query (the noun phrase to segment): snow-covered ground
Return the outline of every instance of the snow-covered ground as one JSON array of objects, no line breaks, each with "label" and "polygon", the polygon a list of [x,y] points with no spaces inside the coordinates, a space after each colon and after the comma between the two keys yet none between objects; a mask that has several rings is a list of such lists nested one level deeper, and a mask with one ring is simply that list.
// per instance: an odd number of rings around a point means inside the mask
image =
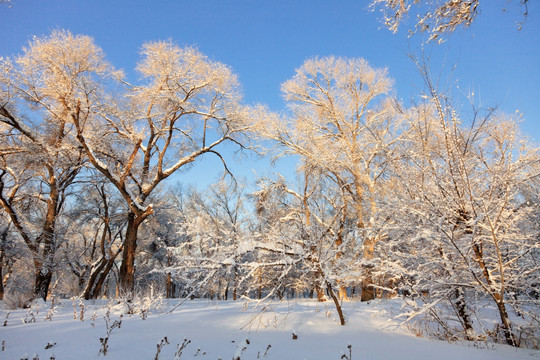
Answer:
[{"label": "snow-covered ground", "polygon": [[[75,302],[76,320],[72,300],[62,300],[52,312],[50,303],[35,304],[30,310],[8,310],[0,302],[0,340],[2,344],[0,359],[92,359],[102,357],[106,359],[234,359],[237,355],[241,359],[359,359],[421,359],[454,360],[458,359],[491,360],[533,359],[540,358],[540,352],[482,343],[457,344],[417,337],[396,325],[388,312],[393,302],[349,303],[344,304],[348,325],[340,326],[331,303],[320,303],[310,300],[301,300],[265,303],[199,300],[187,301],[168,314],[178,301],[164,300],[159,308],[155,308],[143,319],[141,315],[120,315],[126,310],[125,306],[105,301],[84,302],[83,321],[80,320],[81,304]],[[109,328],[106,356],[100,353],[107,334]],[[163,346],[157,355],[159,343]]]}]

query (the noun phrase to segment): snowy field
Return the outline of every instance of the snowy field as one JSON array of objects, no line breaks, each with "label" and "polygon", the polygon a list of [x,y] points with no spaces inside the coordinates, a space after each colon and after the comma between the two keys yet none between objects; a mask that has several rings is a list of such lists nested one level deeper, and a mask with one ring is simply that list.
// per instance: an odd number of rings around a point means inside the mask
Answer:
[{"label": "snowy field", "polygon": [[0,340],[2,344],[0,359],[32,359],[49,360],[106,358],[111,359],[291,359],[355,359],[416,359],[456,360],[460,359],[489,360],[540,359],[540,352],[484,343],[457,344],[417,337],[393,322],[390,309],[398,305],[399,300],[367,303],[351,302],[344,305],[348,323],[345,327],[339,325],[332,303],[319,303],[309,300],[301,300],[266,303],[198,300],[187,301],[169,313],[178,304],[177,300],[163,300],[161,304],[145,314],[127,315],[125,305],[102,301],[81,303],[70,300],[63,300],[52,309],[50,303],[34,304],[30,310],[9,310],[1,303],[0,318]]}]

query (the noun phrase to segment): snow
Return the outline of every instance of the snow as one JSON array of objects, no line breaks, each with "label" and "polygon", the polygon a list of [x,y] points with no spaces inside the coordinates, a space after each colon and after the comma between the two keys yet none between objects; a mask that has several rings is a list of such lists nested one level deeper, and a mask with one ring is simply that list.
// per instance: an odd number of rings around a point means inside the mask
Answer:
[{"label": "snow", "polygon": [[[392,308],[400,306],[399,300],[366,303],[348,302],[344,304],[348,325],[340,326],[332,303],[319,303],[313,300],[270,302],[192,300],[183,303],[171,313],[166,313],[181,300],[164,300],[160,307],[149,311],[144,321],[142,316],[122,313],[125,308],[104,300],[84,303],[84,321],[80,321],[80,306],[76,301],[78,319],[74,319],[73,300],[62,300],[55,309],[51,320],[44,321],[52,305],[41,303],[30,308],[36,322],[23,322],[28,317],[25,309],[9,310],[0,304],[0,339],[4,345],[4,350],[0,352],[0,359],[20,359],[27,354],[36,354],[41,359],[94,359],[102,357],[106,359],[156,359],[157,345],[162,344],[158,359],[258,359],[340,359],[343,354],[349,355],[349,344],[352,359],[435,359],[440,360],[470,359],[481,360],[503,360],[540,358],[540,352],[484,343],[449,343],[414,336],[391,319]],[[100,354],[101,341],[108,333],[106,322],[107,312],[109,328],[116,321],[121,321],[121,325],[109,331],[107,355]],[[188,341],[180,357],[177,352]]]},{"label": "snow", "polygon": [[236,265],[236,263],[234,259],[235,258],[230,257],[222,261],[222,265],[227,265],[232,266]]}]

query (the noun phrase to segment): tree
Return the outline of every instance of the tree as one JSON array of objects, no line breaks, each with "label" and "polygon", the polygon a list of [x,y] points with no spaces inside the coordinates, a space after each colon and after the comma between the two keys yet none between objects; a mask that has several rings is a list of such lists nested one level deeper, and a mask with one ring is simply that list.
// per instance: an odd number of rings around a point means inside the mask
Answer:
[{"label": "tree", "polygon": [[[205,294],[211,298],[215,297],[227,300],[231,294],[232,300],[237,300],[241,296],[248,295],[251,263],[253,259],[253,242],[250,226],[251,219],[246,208],[245,186],[234,182],[227,182],[222,180],[202,192],[192,189],[184,195],[181,210],[181,220],[177,231],[183,240],[174,247],[168,247],[166,251],[173,256],[174,278],[179,279],[191,289],[197,289],[196,294],[200,295]],[[202,283],[203,278],[207,281]]]},{"label": "tree", "polygon": [[[467,27],[471,25],[480,11],[479,6],[479,0],[456,0],[434,1],[424,1],[416,0],[412,1],[402,0],[372,0],[371,7],[379,7],[383,15],[383,21],[386,27],[393,32],[397,32],[400,24],[412,9],[420,12],[414,30],[410,30],[411,33],[424,32],[429,35],[428,41],[436,40],[440,43],[444,41],[444,37],[460,27]],[[520,6],[522,7],[523,21],[519,24],[520,29],[528,15],[528,0],[520,0]]]},{"label": "tree", "polygon": [[[530,292],[540,272],[538,257],[538,234],[535,223],[535,206],[524,195],[524,188],[531,188],[538,177],[539,153],[528,144],[519,133],[516,119],[489,111],[485,115],[475,110],[469,123],[462,121],[458,112],[447,97],[440,94],[431,83],[428,68],[419,66],[428,86],[429,103],[411,110],[407,146],[403,150],[403,157],[396,171],[400,185],[396,194],[388,200],[388,212],[392,218],[394,229],[390,234],[386,251],[390,254],[384,268],[401,276],[408,291],[420,297],[425,303],[418,311],[431,313],[451,338],[458,334],[440,312],[437,304],[448,303],[455,313],[465,339],[474,340],[486,324],[475,325],[473,319],[476,304],[472,298],[486,299],[494,305],[500,320],[498,327],[506,344],[517,346],[538,336],[524,327],[518,330],[519,322],[513,323],[510,308],[532,324],[532,328],[538,327],[537,307],[530,306],[533,301]],[[482,315],[477,313],[475,317],[481,322]]]},{"label": "tree", "polygon": [[59,38],[59,33],[54,33],[50,40],[35,39],[22,55],[12,60],[3,58],[0,64],[0,118],[2,133],[0,155],[0,204],[10,218],[12,224],[32,255],[35,269],[34,295],[46,299],[53,272],[53,260],[56,249],[61,239],[57,237],[57,221],[67,197],[67,191],[83,167],[84,157],[76,144],[69,114],[71,108],[70,97],[75,96],[90,98],[94,97],[91,77],[87,73],[103,71],[99,52],[88,43],[78,43],[71,37]]},{"label": "tree", "polygon": [[303,169],[305,175],[298,191],[291,189],[282,177],[277,181],[260,181],[260,190],[256,193],[258,219],[263,221],[263,228],[258,231],[256,248],[261,252],[261,267],[273,263],[275,268],[282,268],[277,271],[279,278],[278,286],[290,287],[300,294],[311,288],[311,294],[316,293],[318,301],[326,301],[326,292],[334,302],[342,326],[346,321],[341,305],[342,301],[347,298],[346,285],[354,284],[361,273],[361,263],[357,260],[362,254],[354,234],[354,221],[346,210],[346,204],[337,187],[324,174],[313,169]]},{"label": "tree", "polygon": [[115,262],[122,250],[123,236],[125,229],[125,207],[122,199],[115,193],[108,181],[94,172],[89,174],[87,179],[81,180],[66,216],[69,220],[68,235],[71,241],[64,248],[65,259],[71,272],[78,280],[77,295],[85,299],[96,299],[103,290],[110,273],[115,267]]},{"label": "tree", "polygon": [[[130,85],[121,79],[122,75],[106,62],[103,54],[90,37],[73,35],[65,31],[55,31],[48,37],[34,38],[29,46],[17,60],[21,70],[14,69],[9,60],[3,61],[2,80],[4,86],[2,104],[2,121],[13,127],[18,126],[11,109],[16,101],[21,107],[40,106],[48,115],[47,119],[62,139],[71,134],[79,144],[74,150],[56,151],[57,156],[71,156],[81,150],[87,161],[107,179],[121,195],[128,207],[120,273],[120,286],[125,293],[133,291],[138,228],[155,210],[146,200],[162,182],[180,169],[192,164],[197,158],[205,154],[214,154],[222,161],[227,172],[224,159],[218,151],[220,143],[231,142],[243,147],[247,142],[244,134],[252,129],[261,111],[241,104],[237,80],[228,67],[209,59],[193,48],[180,48],[169,42],[146,43],[142,49],[143,59],[137,67],[145,82],[140,86]],[[16,129],[26,136],[32,136],[32,132],[26,126]],[[11,96],[14,90],[25,93],[18,97]],[[51,141],[56,146],[61,142]]]},{"label": "tree", "polygon": [[8,259],[13,257],[10,250],[12,246],[11,241],[8,240],[9,231],[10,231],[11,222],[5,221],[5,217],[1,217],[0,220],[1,227],[0,228],[0,300],[3,300],[5,291],[5,282],[4,275],[7,279],[12,268],[9,263]]},{"label": "tree", "polygon": [[374,299],[375,293],[371,273],[374,247],[383,234],[374,221],[378,210],[376,203],[377,194],[383,187],[384,178],[394,155],[393,147],[399,141],[398,137],[400,122],[395,110],[395,104],[389,95],[392,83],[388,77],[385,69],[373,69],[362,59],[347,59],[330,57],[320,59],[308,60],[296,71],[296,75],[281,86],[292,111],[292,118],[287,122],[281,123],[277,121],[268,128],[267,135],[281,146],[284,152],[300,155],[307,168],[317,168],[336,184],[343,199],[346,209],[354,214],[359,236],[358,241],[363,244],[363,259],[365,266],[362,289],[362,300]]},{"label": "tree", "polygon": [[219,144],[231,142],[243,147],[246,139],[243,134],[253,129],[258,114],[252,108],[242,105],[236,78],[226,66],[212,61],[193,48],[180,48],[169,42],[156,42],[143,45],[143,59],[137,68],[145,80],[142,86],[128,85],[123,93],[114,95],[99,117],[87,118],[81,110],[88,105],[84,103],[84,99],[78,99],[72,115],[78,139],[93,166],[105,176],[118,190],[128,206],[127,224],[120,275],[121,291],[130,292],[134,289],[135,258],[137,243],[137,233],[140,226],[154,210],[152,204],[145,203],[150,195],[162,182],[180,169],[192,164],[196,159],[205,154],[215,154],[222,162],[228,172],[223,156],[218,151]]}]

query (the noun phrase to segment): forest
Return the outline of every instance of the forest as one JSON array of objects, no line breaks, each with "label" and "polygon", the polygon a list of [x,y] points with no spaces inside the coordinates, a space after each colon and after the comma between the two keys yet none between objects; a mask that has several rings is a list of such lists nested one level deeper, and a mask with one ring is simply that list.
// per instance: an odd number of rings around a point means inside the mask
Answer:
[{"label": "forest", "polygon": [[[179,47],[169,40],[144,43],[137,69],[139,80],[134,83],[112,64],[91,37],[57,29],[47,36],[33,38],[17,57],[0,59],[0,284],[0,299],[13,308],[27,307],[35,299],[127,299],[128,303],[149,293],[166,298],[202,298],[222,300],[311,298],[332,304],[342,326],[348,324],[343,303],[403,297],[402,318],[427,320],[435,338],[454,340],[489,340],[517,347],[538,348],[540,335],[540,153],[519,129],[520,115],[458,102],[452,93],[436,86],[427,60],[410,55],[424,81],[425,90],[409,105],[395,99],[394,83],[386,69],[374,68],[361,58],[325,57],[307,59],[280,88],[289,110],[283,113],[272,112],[263,104],[245,104],[238,78],[227,65],[211,60],[194,47]],[[232,150],[274,160],[289,156],[297,160],[296,175],[239,180],[227,165]],[[223,179],[205,188],[181,188],[182,171],[195,166],[202,157],[216,157],[222,165]],[[495,324],[482,317],[484,307],[492,307],[498,316]]]}]

